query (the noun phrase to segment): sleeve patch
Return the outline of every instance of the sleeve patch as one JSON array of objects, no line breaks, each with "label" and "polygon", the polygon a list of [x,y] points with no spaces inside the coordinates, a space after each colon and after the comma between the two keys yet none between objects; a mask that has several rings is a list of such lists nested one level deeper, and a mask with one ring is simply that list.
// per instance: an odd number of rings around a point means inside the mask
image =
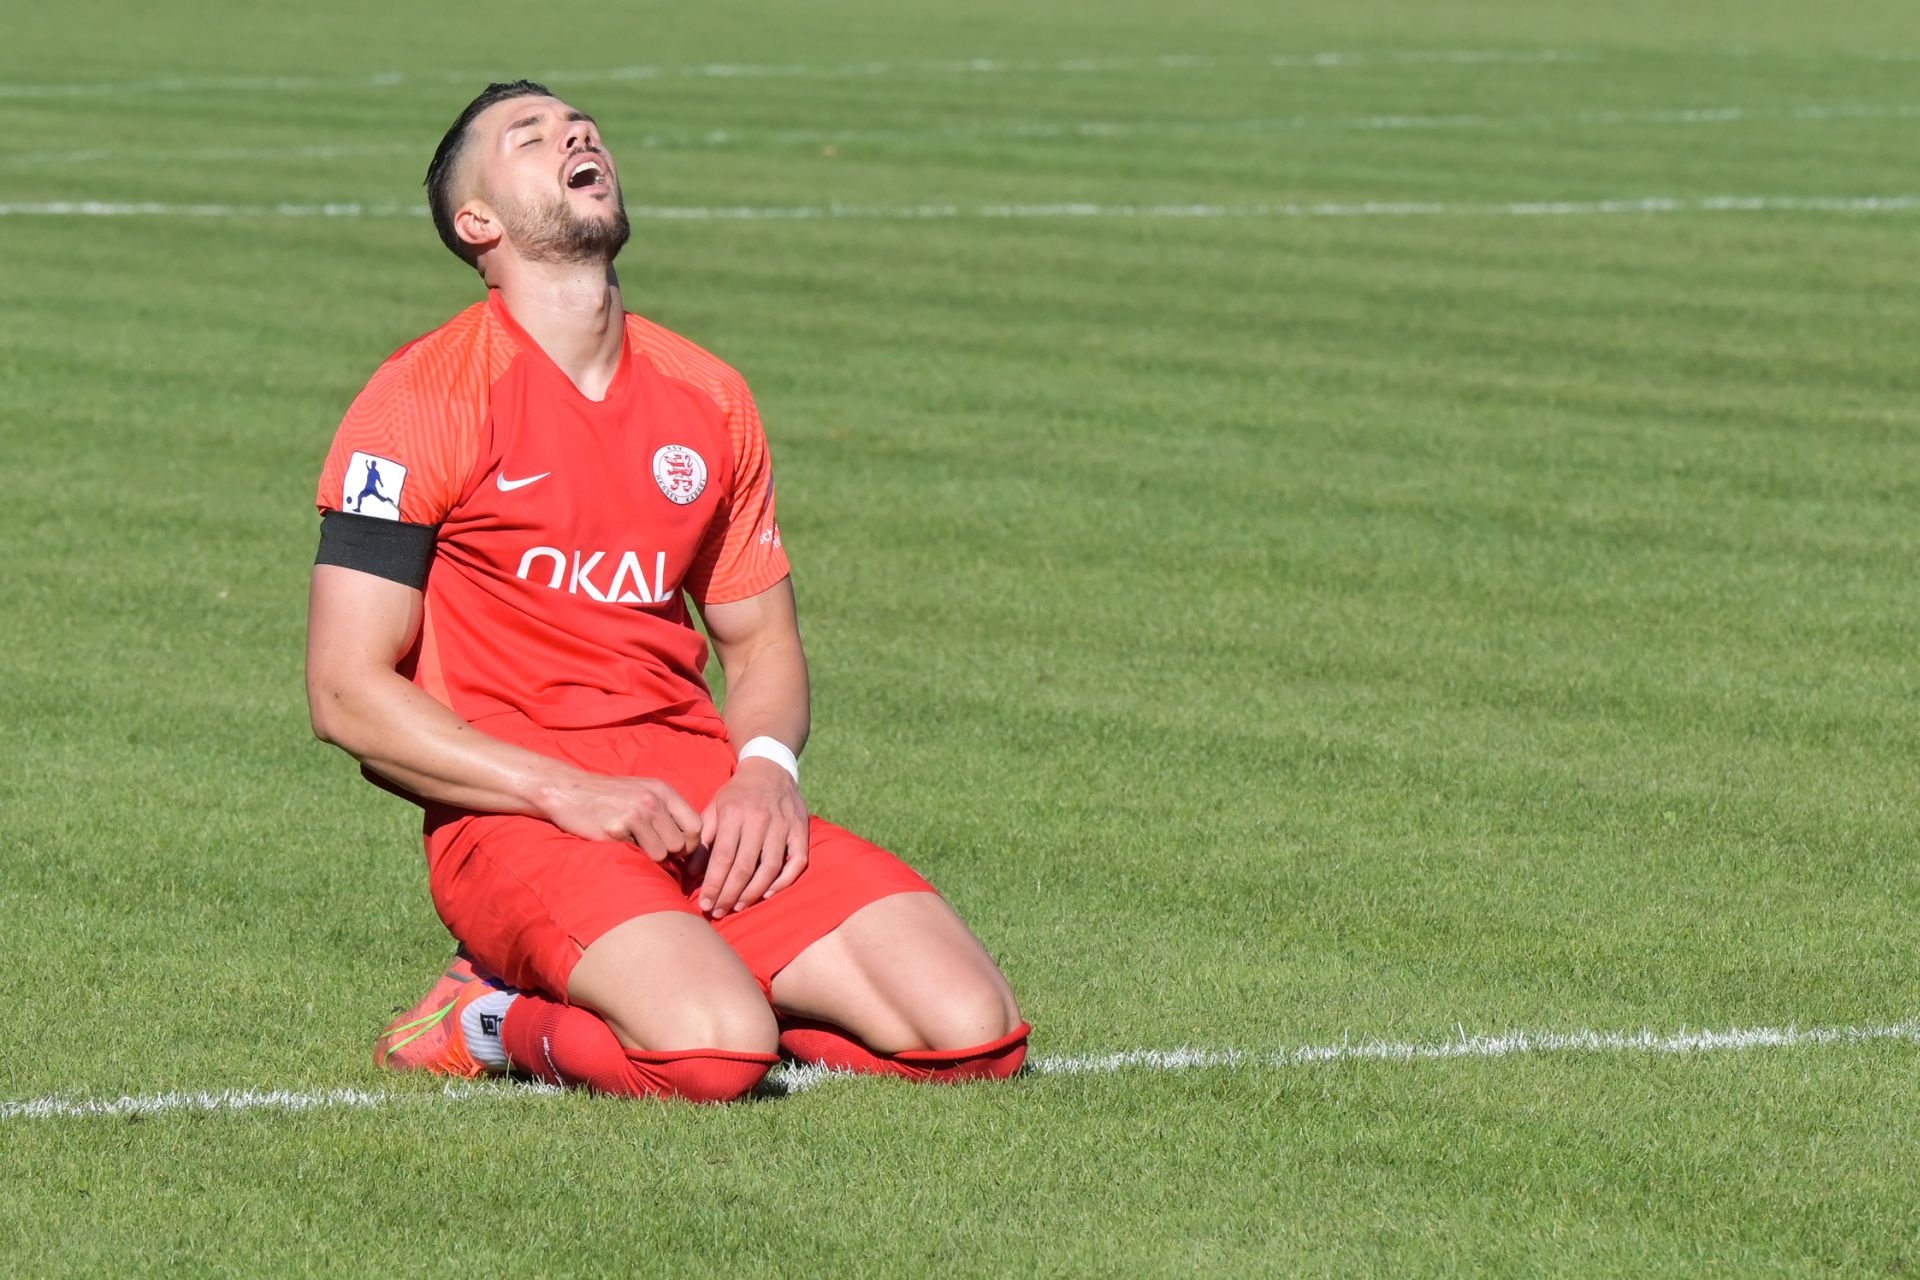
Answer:
[{"label": "sleeve patch", "polygon": [[360,451],[353,451],[345,472],[340,509],[347,513],[395,521],[400,519],[402,493],[407,475],[407,467],[395,461]]}]

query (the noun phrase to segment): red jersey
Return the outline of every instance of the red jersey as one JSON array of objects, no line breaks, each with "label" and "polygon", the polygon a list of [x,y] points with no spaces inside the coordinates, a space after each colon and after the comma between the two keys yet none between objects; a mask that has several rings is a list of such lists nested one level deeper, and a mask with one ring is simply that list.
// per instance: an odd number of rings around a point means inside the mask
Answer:
[{"label": "red jersey", "polygon": [[724,728],[705,682],[706,642],[691,622],[685,598],[702,605],[747,599],[790,573],[777,524],[770,457],[754,403],[741,376],[702,348],[638,316],[628,315],[620,367],[603,400],[589,401],[511,317],[496,292],[388,359],[347,411],[321,475],[316,503],[322,509],[435,528],[420,637],[399,670],[470,723],[497,721],[488,731],[512,739],[516,724],[568,730],[652,722],[724,737]]}]

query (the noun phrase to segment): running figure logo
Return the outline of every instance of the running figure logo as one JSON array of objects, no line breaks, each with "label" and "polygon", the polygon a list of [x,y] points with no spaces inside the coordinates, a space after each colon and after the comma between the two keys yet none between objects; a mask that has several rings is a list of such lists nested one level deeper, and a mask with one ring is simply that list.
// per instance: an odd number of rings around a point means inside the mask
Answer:
[{"label": "running figure logo", "polygon": [[379,491],[379,474],[377,462],[369,461],[363,488],[353,501],[356,510],[363,505],[366,497],[373,497],[392,506],[392,499]]},{"label": "running figure logo", "polygon": [[407,467],[391,460],[355,450],[346,471],[341,504],[343,511],[397,521],[400,517],[400,500],[407,473]]}]

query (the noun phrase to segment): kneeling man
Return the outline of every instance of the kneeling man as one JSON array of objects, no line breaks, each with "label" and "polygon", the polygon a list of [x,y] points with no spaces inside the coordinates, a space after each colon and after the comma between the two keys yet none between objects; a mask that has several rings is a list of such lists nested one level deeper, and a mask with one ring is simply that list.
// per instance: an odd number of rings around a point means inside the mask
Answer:
[{"label": "kneeling man", "polygon": [[[630,234],[617,170],[592,118],[529,81],[489,85],[445,134],[427,175],[430,206],[440,238],[485,281],[487,298],[389,357],[346,413],[320,479],[321,539],[311,590],[306,680],[315,732],[359,758],[369,778],[423,806],[431,898],[461,949],[445,975],[379,1038],[375,1059],[389,1068],[470,1076],[510,1070],[611,1093],[725,1101],[748,1093],[779,1057],[935,1081],[1009,1076],[1024,1060],[1028,1030],[1000,970],[946,902],[894,855],[806,812],[795,759],[810,730],[808,682],[764,434],[745,381],[704,349],[625,310],[613,261]],[[697,605],[727,678],[724,714],[703,683],[706,648],[686,601]]]}]

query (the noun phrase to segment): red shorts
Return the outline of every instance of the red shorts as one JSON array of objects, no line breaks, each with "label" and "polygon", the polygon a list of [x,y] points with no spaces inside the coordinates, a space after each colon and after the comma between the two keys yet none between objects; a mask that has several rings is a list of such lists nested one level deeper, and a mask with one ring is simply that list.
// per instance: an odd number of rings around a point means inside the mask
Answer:
[{"label": "red shorts", "polygon": [[[427,810],[425,841],[432,899],[443,922],[475,961],[513,986],[565,1001],[569,976],[582,951],[613,927],[643,915],[672,910],[697,915],[698,880],[688,880],[678,860],[658,864],[632,843],[584,840],[531,816],[486,814],[435,806]],[[933,891],[922,877],[891,854],[816,816],[811,819],[808,864],[797,880],[777,895],[711,923],[767,991],[778,971],[866,904],[897,893]],[[552,732],[516,727],[514,742],[599,775],[660,778],[700,810],[735,770],[734,750],[722,740],[651,724],[602,730]]]}]

